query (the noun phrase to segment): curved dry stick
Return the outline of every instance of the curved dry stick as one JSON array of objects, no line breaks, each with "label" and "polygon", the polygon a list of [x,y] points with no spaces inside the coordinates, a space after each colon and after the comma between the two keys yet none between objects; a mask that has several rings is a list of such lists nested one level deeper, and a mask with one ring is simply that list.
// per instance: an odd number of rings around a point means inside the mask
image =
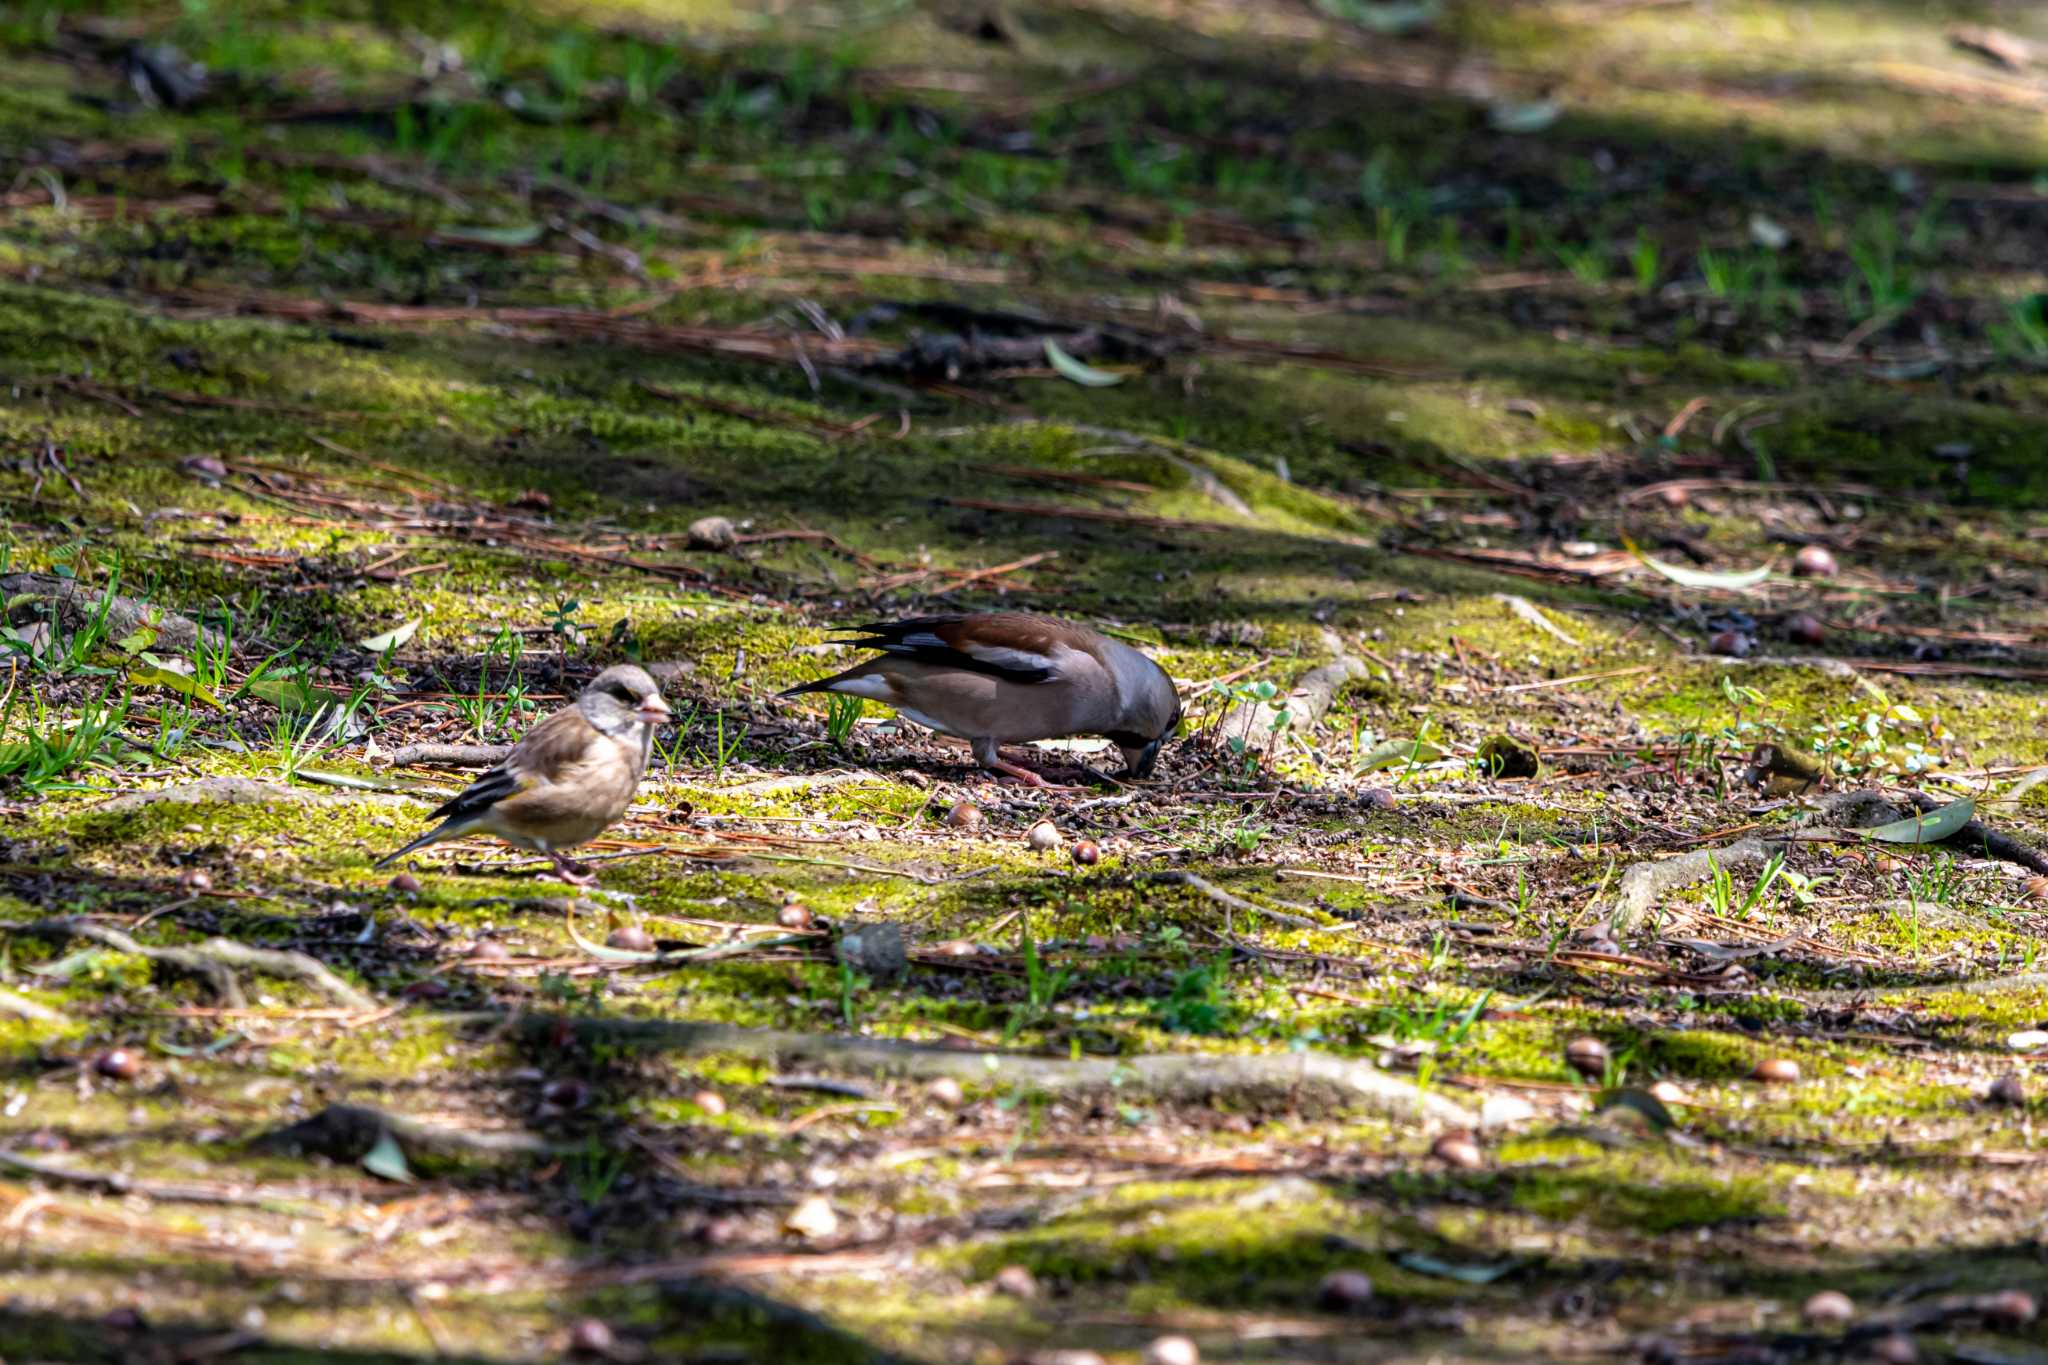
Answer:
[{"label": "curved dry stick", "polygon": [[379,1002],[344,981],[318,960],[302,952],[257,948],[218,936],[193,947],[150,947],[119,930],[80,919],[54,919],[27,924],[4,925],[4,929],[87,939],[124,953],[167,964],[205,979],[219,998],[232,1008],[242,1008],[246,1002],[232,968],[242,968],[270,976],[302,981],[347,1008],[364,1011],[377,1010]]},{"label": "curved dry stick", "polygon": [[725,1054],[772,1062],[784,1069],[832,1069],[881,1078],[929,1080],[945,1077],[981,1085],[1017,1085],[1048,1094],[1104,1092],[1194,1103],[1261,1098],[1296,1101],[1309,1094],[1337,1104],[1358,1104],[1392,1120],[1420,1127],[1474,1128],[1477,1118],[1462,1106],[1363,1061],[1317,1052],[1235,1055],[1175,1054],[1073,1060],[1009,1052],[956,1049],[883,1040],[677,1021],[523,1015],[517,1018],[489,1012],[451,1016],[451,1022],[495,1025],[559,1046],[559,1030],[571,1030],[580,1041],[646,1046],[692,1055]]}]

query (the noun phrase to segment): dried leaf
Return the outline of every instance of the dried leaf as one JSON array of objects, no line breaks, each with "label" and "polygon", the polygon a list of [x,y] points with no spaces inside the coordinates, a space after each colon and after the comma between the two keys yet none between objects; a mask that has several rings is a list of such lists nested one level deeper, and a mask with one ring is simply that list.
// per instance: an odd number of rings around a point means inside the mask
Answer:
[{"label": "dried leaf", "polygon": [[414,1179],[402,1149],[389,1130],[381,1133],[369,1152],[362,1158],[360,1164],[366,1171],[381,1178],[400,1183],[413,1183]]},{"label": "dried leaf", "polygon": [[1869,838],[1891,843],[1918,844],[1935,842],[1955,834],[1974,818],[1975,798],[1964,798],[1938,809],[1862,831]]},{"label": "dried leaf", "polygon": [[1396,1263],[1407,1269],[1423,1274],[1473,1285],[1485,1285],[1500,1279],[1518,1269],[1524,1262],[1514,1258],[1501,1262],[1487,1265],[1459,1265],[1447,1262],[1423,1253],[1403,1252],[1395,1256]]},{"label": "dried leaf", "polygon": [[440,228],[433,234],[438,241],[448,244],[467,244],[503,248],[520,248],[533,245],[542,239],[544,228],[539,224],[498,225],[462,225]]},{"label": "dried leaf", "polygon": [[248,684],[244,690],[248,694],[285,710],[309,710],[320,701],[333,699],[300,679],[265,677]]},{"label": "dried leaf", "polygon": [[1074,383],[1089,387],[1107,387],[1122,383],[1122,376],[1094,368],[1076,359],[1063,350],[1056,342],[1049,338],[1044,341],[1044,349],[1048,362],[1063,377]]},{"label": "dried leaf", "polygon": [[414,618],[385,632],[358,641],[360,647],[375,653],[386,653],[404,645],[412,638],[421,624],[423,618]]},{"label": "dried leaf", "polygon": [[1553,100],[1539,100],[1530,103],[1502,102],[1494,104],[1489,111],[1489,122],[1495,130],[1508,133],[1531,133],[1543,130],[1555,123],[1562,113],[1562,107]]},{"label": "dried leaf", "polygon": [[1739,591],[1750,589],[1760,584],[1769,576],[1770,569],[1768,565],[1749,570],[1722,572],[1697,570],[1667,563],[1638,552],[1637,556],[1642,563],[1661,576],[1681,586],[1701,590],[1717,589]]},{"label": "dried leaf", "polygon": [[1367,753],[1360,761],[1357,771],[1363,773],[1388,767],[1430,763],[1442,759],[1445,755],[1443,750],[1424,741],[1403,739],[1387,739]]}]

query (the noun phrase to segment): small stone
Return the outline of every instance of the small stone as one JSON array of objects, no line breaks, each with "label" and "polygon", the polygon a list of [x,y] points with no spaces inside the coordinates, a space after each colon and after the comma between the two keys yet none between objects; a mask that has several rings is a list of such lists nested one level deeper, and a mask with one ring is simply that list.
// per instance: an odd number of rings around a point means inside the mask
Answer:
[{"label": "small stone", "polygon": [[640,952],[650,952],[654,950],[655,944],[651,936],[645,929],[635,925],[621,925],[611,931],[606,940],[607,947]]},{"label": "small stone", "polygon": [[127,1049],[117,1048],[98,1054],[93,1063],[94,1070],[103,1077],[115,1080],[133,1080],[141,1074],[143,1066],[140,1056]]},{"label": "small stone", "polygon": [[1797,1082],[1800,1078],[1800,1068],[1796,1062],[1785,1058],[1768,1058],[1757,1062],[1751,1073],[1751,1079],[1768,1084],[1785,1084]]},{"label": "small stone", "polygon": [[780,907],[777,916],[777,924],[783,928],[795,930],[807,930],[813,927],[813,916],[809,908],[800,903],[791,903]]},{"label": "small stone", "polygon": [[996,1292],[1020,1300],[1036,1299],[1040,1291],[1036,1280],[1029,1268],[1014,1264],[1003,1267],[991,1279],[990,1283]]},{"label": "small stone", "polygon": [[1032,826],[1027,835],[1028,844],[1034,851],[1047,852],[1060,847],[1063,838],[1056,826],[1050,820],[1040,820]]},{"label": "small stone", "polygon": [[1894,1331],[1874,1340],[1868,1349],[1871,1358],[1885,1365],[1917,1365],[1919,1353],[1912,1337],[1904,1332]]},{"label": "small stone", "polygon": [[225,478],[228,472],[224,463],[218,458],[211,456],[193,456],[181,461],[181,467],[189,474],[205,482],[217,482]]},{"label": "small stone", "polygon": [[1079,840],[1073,847],[1071,854],[1074,863],[1083,866],[1094,866],[1099,862],[1101,856],[1099,847],[1095,841],[1087,839]]},{"label": "small stone", "polygon": [[1317,1292],[1317,1304],[1326,1311],[1344,1313],[1358,1312],[1369,1306],[1373,1298],[1374,1287],[1368,1275],[1356,1270],[1338,1270],[1330,1273],[1322,1279]]},{"label": "small stone", "polygon": [[510,954],[504,944],[493,938],[479,938],[468,948],[467,957],[475,961],[503,961],[509,958]]},{"label": "small stone", "polygon": [[1818,646],[1824,643],[1827,637],[1826,627],[1819,619],[1810,613],[1801,612],[1789,616],[1783,624],[1786,637],[1796,643],[1809,646]]},{"label": "small stone", "polygon": [[728,1110],[727,1102],[718,1092],[706,1089],[693,1094],[691,1102],[702,1112],[711,1117],[723,1116]]},{"label": "small stone", "polygon": [[2017,1075],[2008,1074],[1993,1080],[1986,1093],[1986,1099],[1991,1103],[2014,1107],[2025,1106],[2027,1099],[2024,1084]]},{"label": "small stone", "polygon": [[2018,1328],[2032,1324],[2038,1315],[2038,1305],[2033,1295],[2023,1290],[2009,1289],[1991,1294],[1982,1301],[1981,1310],[1987,1322],[1996,1326]]},{"label": "small stone", "polygon": [[1565,1054],[1568,1065],[1583,1076],[1593,1080],[1604,1079],[1610,1059],[1609,1050],[1602,1040],[1591,1036],[1582,1036],[1573,1039],[1566,1045]]},{"label": "small stone", "polygon": [[212,890],[214,884],[212,876],[205,868],[188,868],[180,872],[178,879],[179,889],[188,896],[202,895]]},{"label": "small stone", "polygon": [[1469,1170],[1483,1168],[1485,1161],[1481,1149],[1470,1135],[1463,1133],[1448,1133],[1436,1139],[1431,1148],[1431,1155],[1455,1168]]},{"label": "small stone", "polygon": [[583,1357],[611,1358],[617,1350],[616,1336],[608,1324],[596,1318],[583,1318],[575,1322],[570,1329],[568,1347],[572,1355]]},{"label": "small stone", "polygon": [[785,1218],[783,1226],[788,1234],[815,1241],[830,1238],[838,1232],[840,1225],[839,1217],[825,1197],[814,1194],[798,1203]]},{"label": "small stone", "polygon": [[1801,548],[1795,557],[1793,571],[1795,577],[1832,578],[1838,573],[1838,565],[1835,556],[1827,548],[1817,545],[1809,545]]},{"label": "small stone", "polygon": [[2038,1029],[2029,1029],[2015,1032],[2008,1037],[2008,1047],[2015,1051],[2031,1051],[2048,1047],[2048,1030]]},{"label": "small stone", "polygon": [[1200,1365],[1200,1351],[1194,1342],[1185,1336],[1169,1335],[1155,1339],[1147,1346],[1142,1357],[1143,1365]]},{"label": "small stone", "polygon": [[1517,1096],[1507,1095],[1491,1095],[1482,1102],[1480,1113],[1480,1126],[1484,1131],[1513,1126],[1535,1117],[1536,1109],[1531,1103]]},{"label": "small stone", "polygon": [[935,1103],[950,1109],[957,1109],[965,1103],[964,1088],[958,1080],[951,1077],[941,1077],[932,1081],[926,1088],[927,1096]]},{"label": "small stone", "polygon": [[1711,653],[1727,657],[1744,658],[1751,653],[1754,643],[1753,638],[1745,633],[1732,630],[1723,630],[1710,637],[1708,644]]},{"label": "small stone", "polygon": [[1806,1300],[1801,1310],[1803,1321],[1812,1326],[1838,1327],[1846,1324],[1854,1318],[1856,1312],[1854,1302],[1848,1295],[1836,1290],[1825,1290],[1814,1293]]},{"label": "small stone", "polygon": [[2028,898],[2037,901],[2048,901],[2048,876],[2037,875],[2026,880],[2025,885],[2025,892]]},{"label": "small stone", "polygon": [[735,525],[730,519],[720,516],[708,516],[693,521],[687,529],[688,542],[692,548],[721,550],[731,548],[737,541],[738,534]]},{"label": "small stone", "polygon": [[1661,487],[1658,491],[1658,500],[1666,507],[1674,510],[1686,508],[1691,502],[1689,491],[1682,485],[1671,484]]},{"label": "small stone", "polygon": [[1655,1081],[1648,1089],[1648,1093],[1660,1102],[1668,1106],[1690,1104],[1688,1093],[1675,1083],[1667,1079]]},{"label": "small stone", "polygon": [[409,872],[400,872],[391,878],[388,884],[388,889],[397,894],[412,896],[420,894],[423,889],[423,885],[417,876]]},{"label": "small stone", "polygon": [[978,830],[984,821],[981,809],[972,801],[963,799],[953,804],[945,814],[944,823],[950,827],[972,831]]}]

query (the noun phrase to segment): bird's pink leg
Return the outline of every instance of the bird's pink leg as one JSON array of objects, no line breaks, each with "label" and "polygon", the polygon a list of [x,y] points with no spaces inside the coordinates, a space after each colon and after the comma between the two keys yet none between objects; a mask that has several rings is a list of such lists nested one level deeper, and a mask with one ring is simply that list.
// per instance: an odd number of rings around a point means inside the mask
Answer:
[{"label": "bird's pink leg", "polygon": [[572,886],[585,887],[595,885],[598,879],[594,871],[587,866],[580,864],[560,853],[550,850],[548,855],[553,863],[556,874],[565,882]]},{"label": "bird's pink leg", "polygon": [[1039,773],[1026,767],[1002,759],[994,740],[975,741],[974,750],[978,763],[985,768],[1021,781],[1038,789],[1050,792],[1075,792],[1083,789],[1050,783]]}]

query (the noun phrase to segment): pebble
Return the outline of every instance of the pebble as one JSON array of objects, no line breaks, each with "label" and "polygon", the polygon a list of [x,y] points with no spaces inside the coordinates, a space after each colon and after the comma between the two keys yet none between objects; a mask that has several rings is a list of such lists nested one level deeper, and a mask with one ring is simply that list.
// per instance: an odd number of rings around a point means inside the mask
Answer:
[{"label": "pebble", "polygon": [[839,1231],[840,1217],[825,1197],[814,1195],[801,1201],[787,1214],[783,1225],[786,1232],[805,1239],[815,1241],[830,1238]]},{"label": "pebble", "polygon": [[951,1077],[941,1077],[930,1082],[926,1089],[926,1093],[933,1102],[947,1108],[957,1108],[965,1103],[964,1088],[958,1080]]},{"label": "pebble", "polygon": [[1001,1268],[991,1279],[990,1283],[996,1292],[1020,1300],[1036,1299],[1040,1292],[1037,1281],[1029,1269],[1021,1265],[1012,1264]]},{"label": "pebble", "polygon": [[728,1109],[727,1103],[719,1092],[706,1089],[698,1092],[692,1096],[692,1103],[706,1115],[715,1117],[724,1115]]},{"label": "pebble", "polygon": [[1058,848],[1062,842],[1062,837],[1056,826],[1050,820],[1040,820],[1032,826],[1027,836],[1029,845],[1034,851],[1045,852]]},{"label": "pebble", "polygon": [[1484,1156],[1479,1146],[1470,1135],[1462,1133],[1450,1133],[1439,1137],[1431,1146],[1431,1155],[1456,1169],[1479,1169],[1485,1164]]},{"label": "pebble", "polygon": [[1824,1290],[1815,1293],[1806,1300],[1801,1311],[1805,1323],[1816,1326],[1840,1326],[1852,1321],[1856,1312],[1853,1300],[1844,1293],[1834,1290]]},{"label": "pebble", "polygon": [[607,936],[606,943],[610,948],[643,952],[653,951],[655,946],[652,937],[645,929],[635,925],[622,925],[615,929]]},{"label": "pebble", "polygon": [[2018,1076],[2009,1074],[1998,1078],[1992,1082],[1986,1093],[1986,1099],[1992,1103],[2016,1107],[2025,1106],[2027,1099],[2024,1084]]},{"label": "pebble", "polygon": [[574,1356],[611,1358],[616,1350],[616,1338],[611,1328],[603,1321],[593,1318],[578,1319],[569,1331],[569,1350]]},{"label": "pebble", "polygon": [[1170,1335],[1157,1338],[1147,1346],[1142,1358],[1144,1365],[1199,1365],[1200,1351],[1194,1342],[1185,1336]]}]

